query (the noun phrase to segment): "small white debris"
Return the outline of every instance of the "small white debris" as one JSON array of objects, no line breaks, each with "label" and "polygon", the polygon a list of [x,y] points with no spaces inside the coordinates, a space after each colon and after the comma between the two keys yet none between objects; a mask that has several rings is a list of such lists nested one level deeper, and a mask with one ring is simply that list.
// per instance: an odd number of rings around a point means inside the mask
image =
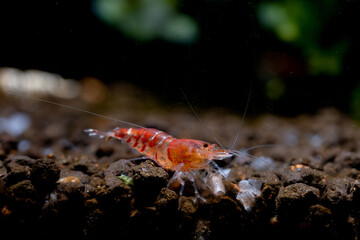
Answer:
[{"label": "small white debris", "polygon": [[43,154],[44,156],[51,155],[53,154],[53,150],[49,147],[48,147],[43,150]]},{"label": "small white debris", "polygon": [[232,169],[227,169],[219,168],[218,170],[220,174],[225,178],[223,179],[227,179],[228,176],[231,170]]},{"label": "small white debris", "polygon": [[271,171],[275,169],[275,164],[273,159],[269,157],[267,157],[261,156],[256,158],[252,161],[251,166],[257,171]]},{"label": "small white debris", "polygon": [[298,131],[294,128],[288,127],[290,128],[285,129],[285,131],[283,131],[283,138],[285,142],[288,146],[296,146],[299,142]]},{"label": "small white debris", "polygon": [[28,140],[21,140],[18,144],[17,149],[21,152],[25,152],[30,148],[31,142]]},{"label": "small white debris", "polygon": [[208,187],[210,189],[213,194],[217,196],[224,195],[225,193],[225,188],[223,182],[223,178],[222,174],[218,171],[215,173],[206,175],[206,176],[201,177],[203,180],[207,188]]},{"label": "small white debris", "polygon": [[308,140],[310,144],[314,147],[320,147],[323,143],[323,139],[320,135],[314,134],[312,135],[310,135]]},{"label": "small white debris", "polygon": [[225,193],[225,188],[222,180],[222,176],[219,174],[218,174],[211,177],[210,176],[211,191],[212,191],[214,195],[218,196],[226,194]]},{"label": "small white debris", "polygon": [[238,184],[238,186],[240,190],[236,197],[237,200],[241,202],[241,203],[244,207],[246,211],[251,211],[252,208],[255,203],[256,198],[260,196],[261,194],[261,187],[262,183],[258,180],[253,179],[249,179],[247,180],[241,180]]},{"label": "small white debris", "polygon": [[13,114],[6,118],[1,116],[0,121],[0,133],[5,132],[12,136],[18,136],[28,129],[31,123],[30,117],[26,114],[24,113],[18,112]]},{"label": "small white debris", "polygon": [[251,158],[247,150],[239,150],[241,151],[236,151],[237,155],[236,153],[236,159],[235,157],[236,162],[240,163],[238,164],[243,164],[248,163],[251,159]]}]

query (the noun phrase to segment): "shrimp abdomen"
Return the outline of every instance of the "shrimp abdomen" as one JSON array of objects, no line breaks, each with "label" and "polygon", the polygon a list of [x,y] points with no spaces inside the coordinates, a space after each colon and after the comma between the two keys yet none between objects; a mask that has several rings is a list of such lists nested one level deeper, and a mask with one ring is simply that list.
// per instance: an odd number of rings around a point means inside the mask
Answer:
[{"label": "shrimp abdomen", "polygon": [[158,164],[167,169],[173,167],[169,160],[167,152],[167,148],[171,141],[175,139],[174,137],[163,132],[162,131],[150,128],[118,128],[113,131],[112,136],[128,143],[130,147],[134,148],[139,152],[143,154],[157,162]]}]

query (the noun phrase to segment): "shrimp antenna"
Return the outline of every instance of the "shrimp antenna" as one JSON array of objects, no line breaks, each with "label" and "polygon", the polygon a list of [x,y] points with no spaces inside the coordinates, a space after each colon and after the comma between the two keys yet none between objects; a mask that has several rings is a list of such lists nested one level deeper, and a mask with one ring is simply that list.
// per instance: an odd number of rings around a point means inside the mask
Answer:
[{"label": "shrimp antenna", "polygon": [[[182,93],[190,108],[194,114],[201,123],[203,122],[202,120],[193,107],[188,98],[183,90],[183,89],[180,88],[180,90]],[[203,125],[208,132],[212,135],[217,144],[221,147],[225,149],[223,145],[218,139],[212,131],[208,128],[206,124]]]},{"label": "shrimp antenna", "polygon": [[234,149],[233,148],[237,142],[243,125],[244,121],[248,108],[249,104],[252,91],[252,82],[251,80],[251,84],[249,93],[247,99],[246,105],[242,119],[238,130],[235,138],[233,143],[230,148],[230,149]]},{"label": "shrimp antenna", "polygon": [[17,96],[17,97],[30,99],[34,100],[51,104],[55,105],[69,109],[73,110],[78,111],[92,115],[103,118],[118,122],[136,127],[142,128],[146,128],[145,127],[129,122],[111,117],[103,115],[93,112],[89,111],[79,108],[63,104],[54,102],[40,98],[35,97],[31,96],[27,96],[21,95],[17,93],[9,92],[5,92],[9,95]]},{"label": "shrimp antenna", "polygon": [[278,144],[262,144],[264,145],[259,145],[243,149],[239,150],[232,150],[233,153],[235,153],[239,154],[248,152],[250,150],[259,148],[270,147],[275,147],[280,145]]}]

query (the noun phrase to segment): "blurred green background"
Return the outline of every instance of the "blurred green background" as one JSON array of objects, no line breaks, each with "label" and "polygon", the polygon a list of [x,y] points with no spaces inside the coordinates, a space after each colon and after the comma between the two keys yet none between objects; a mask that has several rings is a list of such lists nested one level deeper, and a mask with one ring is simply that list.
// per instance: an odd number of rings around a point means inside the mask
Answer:
[{"label": "blurred green background", "polygon": [[360,1],[320,0],[280,0],[276,1],[258,0],[241,1],[237,0],[95,0],[61,1],[3,1],[0,5],[1,48],[0,66],[12,67],[22,69],[36,69],[57,73],[65,77],[79,79],[89,76],[96,77],[107,83],[118,81],[130,82],[141,89],[146,89],[165,101],[186,103],[179,89],[183,89],[193,104],[202,108],[220,106],[243,110],[250,88],[252,92],[250,112],[255,113],[269,112],[278,114],[289,115],[315,111],[324,107],[336,107],[360,120],[360,81],[358,74],[359,37],[357,24],[360,19]]}]

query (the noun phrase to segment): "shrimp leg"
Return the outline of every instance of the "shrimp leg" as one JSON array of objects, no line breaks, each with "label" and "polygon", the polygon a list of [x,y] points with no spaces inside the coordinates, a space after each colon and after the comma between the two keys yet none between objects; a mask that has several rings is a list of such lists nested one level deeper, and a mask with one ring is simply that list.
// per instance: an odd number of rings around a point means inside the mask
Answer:
[{"label": "shrimp leg", "polygon": [[194,189],[195,196],[195,200],[194,200],[195,202],[198,198],[199,199],[204,202],[206,202],[206,200],[200,195],[195,183],[194,175],[192,173],[188,172],[186,172],[187,177],[189,178],[193,185]]},{"label": "shrimp leg", "polygon": [[184,163],[182,163],[175,166],[173,170],[175,171],[173,175],[169,181],[167,185],[168,188],[171,185],[175,179],[180,183],[181,187],[179,193],[179,197],[178,208],[180,209],[181,198],[182,198],[183,193],[185,185],[185,183],[181,177],[179,173],[183,173],[180,171],[183,166],[184,166]]},{"label": "shrimp leg", "polygon": [[181,178],[179,174],[179,173],[181,169],[184,165],[184,163],[181,163],[174,167],[174,169],[173,169],[175,172],[169,181],[167,185],[168,188],[171,185],[175,179],[178,180],[178,181],[181,185],[180,193],[179,193],[181,198],[183,192],[185,183],[184,182]]}]

